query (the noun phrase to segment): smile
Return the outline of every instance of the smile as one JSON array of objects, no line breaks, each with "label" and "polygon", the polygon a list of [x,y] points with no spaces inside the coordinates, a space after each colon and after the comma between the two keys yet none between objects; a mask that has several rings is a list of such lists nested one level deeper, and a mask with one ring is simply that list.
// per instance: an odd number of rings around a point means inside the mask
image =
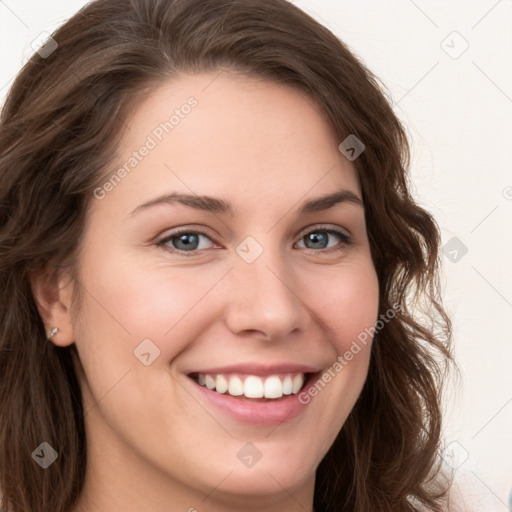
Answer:
[{"label": "smile", "polygon": [[197,368],[187,374],[190,392],[214,414],[226,415],[237,422],[258,426],[267,426],[287,423],[305,412],[309,407],[298,399],[300,392],[312,385],[321,375],[321,367],[289,362],[276,362],[271,365],[253,362],[239,363],[230,365],[205,368]]},{"label": "smile", "polygon": [[295,395],[301,390],[308,375],[300,372],[292,374],[277,374],[264,377],[253,375],[227,374],[207,374],[199,373],[190,375],[199,385],[221,394],[228,394],[234,397],[243,397],[253,399],[263,398],[266,399],[278,399],[287,395]]}]

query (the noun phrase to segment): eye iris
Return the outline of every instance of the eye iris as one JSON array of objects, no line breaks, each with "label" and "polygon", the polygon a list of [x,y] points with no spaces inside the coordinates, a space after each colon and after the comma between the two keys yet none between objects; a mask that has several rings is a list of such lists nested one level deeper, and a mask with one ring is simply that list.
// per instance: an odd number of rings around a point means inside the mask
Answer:
[{"label": "eye iris", "polygon": [[[186,234],[181,234],[174,238],[174,239],[178,241],[174,244],[177,249],[186,250],[192,250],[196,249],[199,242],[199,238],[197,234],[188,233]],[[181,247],[180,244],[184,244]]]},{"label": "eye iris", "polygon": [[324,248],[326,247],[328,242],[328,238],[327,233],[323,232],[314,232],[316,233],[311,233],[305,236],[306,241],[311,241],[314,246],[311,248]]}]

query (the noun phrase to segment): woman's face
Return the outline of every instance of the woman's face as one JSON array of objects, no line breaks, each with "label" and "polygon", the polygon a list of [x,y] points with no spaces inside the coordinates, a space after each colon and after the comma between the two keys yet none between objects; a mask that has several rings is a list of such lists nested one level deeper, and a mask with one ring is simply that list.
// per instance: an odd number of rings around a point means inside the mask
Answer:
[{"label": "woman's face", "polygon": [[[334,368],[363,330],[374,325],[378,314],[378,284],[367,237],[361,193],[355,167],[338,151],[339,141],[310,98],[291,89],[252,78],[235,77],[224,74],[188,75],[162,86],[140,104],[128,120],[111,181],[94,193],[77,270],[84,300],[72,317],[73,335],[84,371],[82,378],[88,442],[88,485],[94,489],[94,478],[121,483],[136,498],[141,488],[145,502],[157,503],[158,489],[172,492],[177,506],[202,508],[191,497],[208,496],[208,502],[234,502],[236,494],[252,500],[299,501],[312,494],[316,468],[335,439],[357,399],[366,378],[370,354],[370,342]],[[330,369],[330,375],[311,394],[306,391]],[[305,373],[306,389],[295,395]],[[337,200],[317,199],[339,193]],[[63,290],[70,298],[73,284]]]}]

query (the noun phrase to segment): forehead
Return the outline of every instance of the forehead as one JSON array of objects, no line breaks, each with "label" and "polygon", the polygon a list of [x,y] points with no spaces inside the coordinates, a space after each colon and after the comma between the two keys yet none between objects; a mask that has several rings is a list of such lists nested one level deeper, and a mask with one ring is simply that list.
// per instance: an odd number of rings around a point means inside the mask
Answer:
[{"label": "forehead", "polygon": [[137,201],[168,191],[178,190],[234,198],[241,197],[261,203],[265,199],[283,202],[287,199],[285,191],[290,191],[290,200],[306,195],[310,190],[319,194],[342,186],[359,193],[359,182],[353,165],[338,151],[339,141],[320,108],[311,97],[290,87],[255,78],[216,72],[182,76],[159,86],[139,104],[128,117],[118,152],[118,160],[111,170],[113,175],[119,167],[125,166],[122,180],[108,195],[135,208]]}]

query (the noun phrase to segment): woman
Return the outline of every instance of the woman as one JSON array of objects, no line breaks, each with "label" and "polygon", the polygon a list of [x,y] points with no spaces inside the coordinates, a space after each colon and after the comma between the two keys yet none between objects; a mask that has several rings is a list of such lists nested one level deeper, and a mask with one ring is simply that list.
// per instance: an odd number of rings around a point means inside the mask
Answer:
[{"label": "woman", "polygon": [[[2,112],[0,146],[1,241],[1,485],[5,507],[11,510],[86,512],[95,510],[200,511],[256,510],[375,511],[447,510],[446,484],[439,467],[441,385],[450,357],[450,324],[438,294],[438,228],[430,214],[415,204],[407,188],[408,147],[404,132],[372,75],[331,32],[285,0],[99,0],[89,4],[54,33],[50,42],[29,61],[13,85]],[[429,325],[412,314],[428,314]]]}]

